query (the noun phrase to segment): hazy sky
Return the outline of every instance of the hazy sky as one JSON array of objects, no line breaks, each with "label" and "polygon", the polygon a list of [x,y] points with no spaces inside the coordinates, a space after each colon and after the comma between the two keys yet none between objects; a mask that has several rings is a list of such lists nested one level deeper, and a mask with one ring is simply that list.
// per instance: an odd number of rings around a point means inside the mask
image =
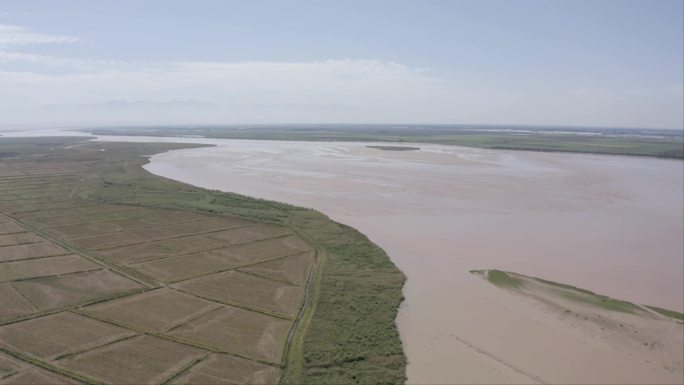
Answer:
[{"label": "hazy sky", "polygon": [[56,1],[0,0],[0,126],[22,125],[213,123],[471,123],[684,128],[683,0],[616,1],[513,1],[269,1]]}]

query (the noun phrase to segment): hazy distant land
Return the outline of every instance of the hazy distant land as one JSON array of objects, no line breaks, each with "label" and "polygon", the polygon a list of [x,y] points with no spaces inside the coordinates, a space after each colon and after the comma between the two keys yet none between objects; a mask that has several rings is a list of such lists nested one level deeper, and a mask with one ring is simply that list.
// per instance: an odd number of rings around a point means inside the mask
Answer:
[{"label": "hazy distant land", "polygon": [[97,135],[125,135],[181,137],[196,137],[241,139],[316,141],[370,141],[381,142],[446,144],[480,148],[561,152],[572,152],[606,154],[662,157],[667,158],[684,158],[684,135],[682,130],[618,128],[539,127],[515,126],[431,125],[400,125],[360,124],[358,125],[255,125],[233,126],[167,126],[96,128],[83,130]]}]

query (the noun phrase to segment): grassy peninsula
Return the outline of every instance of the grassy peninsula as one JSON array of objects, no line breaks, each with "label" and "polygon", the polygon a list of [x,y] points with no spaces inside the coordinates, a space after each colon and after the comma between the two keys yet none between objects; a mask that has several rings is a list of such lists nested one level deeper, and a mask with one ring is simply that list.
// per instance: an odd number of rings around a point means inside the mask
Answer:
[{"label": "grassy peninsula", "polygon": [[[406,361],[395,323],[405,278],[381,249],[356,230],[335,222],[317,211],[230,193],[211,191],[152,175],[142,168],[152,154],[190,146],[171,144],[98,143],[76,138],[0,138],[0,235],[0,240],[9,246],[0,262],[13,265],[0,271],[0,276],[33,299],[31,306],[11,291],[0,295],[0,338],[12,341],[0,349],[0,367],[9,369],[1,376],[18,381],[31,377],[47,383],[67,378],[88,382],[153,381],[188,383],[207,381],[216,370],[225,372],[224,380],[294,384],[403,384]],[[28,342],[31,335],[44,335],[47,342],[51,332],[75,323],[97,329],[106,343],[79,340],[91,334],[73,334],[73,345],[58,348],[65,353],[52,356],[37,351]],[[292,293],[288,308],[243,286],[235,288],[237,295],[225,290],[209,292],[206,279],[221,280],[226,273],[235,279],[258,283],[266,291],[277,288]],[[127,369],[129,357],[156,349],[164,353],[147,369]],[[224,330],[204,329],[215,320],[236,320],[262,339]],[[179,320],[176,325],[162,326],[147,304]],[[43,291],[60,295],[60,302],[42,302]],[[107,349],[122,361],[103,361],[101,349]],[[113,287],[87,288],[103,279],[117,283]],[[115,371],[102,365],[125,365]],[[222,332],[232,341],[241,343],[226,344]],[[35,258],[52,263],[36,265]]]}]

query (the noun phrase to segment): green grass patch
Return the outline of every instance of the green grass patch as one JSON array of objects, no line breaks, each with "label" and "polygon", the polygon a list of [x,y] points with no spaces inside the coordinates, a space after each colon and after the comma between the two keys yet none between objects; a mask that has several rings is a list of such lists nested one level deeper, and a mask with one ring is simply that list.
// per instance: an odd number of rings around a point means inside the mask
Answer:
[{"label": "green grass patch", "polygon": [[[503,288],[521,288],[524,284],[526,289],[533,296],[535,290],[542,291],[546,293],[550,292],[562,298],[612,311],[627,313],[633,313],[644,312],[644,309],[637,305],[627,301],[616,299],[574,286],[511,272],[506,272],[498,270],[471,270],[470,273],[477,275],[486,279],[497,286]],[[649,306],[645,306],[659,313],[679,320],[683,320],[684,315],[681,313],[665,309]],[[538,286],[532,285],[535,283],[549,286],[549,288]],[[525,285],[526,281],[531,284]]]},{"label": "green grass patch", "polygon": [[488,281],[493,284],[499,287],[506,288],[521,288],[523,281],[515,277],[514,277],[507,273],[499,270],[489,270],[486,275]]},{"label": "green grass patch", "polygon": [[640,307],[630,302],[614,299],[606,296],[593,293],[587,295],[585,291],[578,292],[576,291],[563,291],[560,295],[565,298],[602,308],[606,310],[628,313],[634,313],[643,311]]},{"label": "green grass patch", "polygon": [[656,312],[668,317],[676,319],[682,321],[684,321],[684,314],[679,312],[674,311],[653,306],[647,306],[646,304],[646,307]]}]

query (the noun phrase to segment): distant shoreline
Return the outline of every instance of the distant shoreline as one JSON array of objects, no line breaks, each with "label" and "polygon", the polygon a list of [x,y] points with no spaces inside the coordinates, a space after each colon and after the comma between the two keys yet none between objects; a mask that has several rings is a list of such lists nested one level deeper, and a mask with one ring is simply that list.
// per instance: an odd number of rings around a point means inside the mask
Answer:
[{"label": "distant shoreline", "polygon": [[365,146],[368,148],[383,150],[388,151],[416,151],[421,149],[419,147],[397,146],[390,146],[374,145]]},{"label": "distant shoreline", "polygon": [[221,139],[238,139],[261,140],[329,142],[372,142],[397,143],[397,147],[409,147],[414,144],[435,144],[504,150],[577,153],[651,157],[677,159],[684,159],[684,138],[678,130],[630,130],[548,129],[490,129],[432,126],[360,126],[255,126],[246,128],[240,127],[130,127],[82,129],[78,131],[99,135],[131,136],[198,137]]}]

